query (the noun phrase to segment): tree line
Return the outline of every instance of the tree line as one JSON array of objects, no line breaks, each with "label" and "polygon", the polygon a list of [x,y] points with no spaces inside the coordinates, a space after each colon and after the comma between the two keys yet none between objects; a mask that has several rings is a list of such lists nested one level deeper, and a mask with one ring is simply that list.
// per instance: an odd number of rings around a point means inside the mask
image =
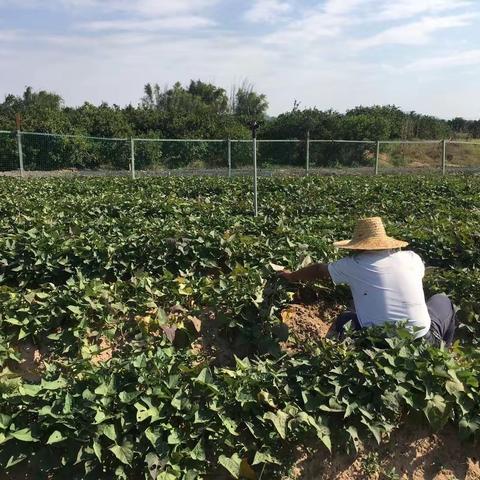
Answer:
[{"label": "tree line", "polygon": [[[214,84],[193,80],[187,85],[177,83],[170,87],[162,88],[157,84],[145,84],[143,97],[137,105],[120,106],[103,103],[97,105],[87,102],[77,107],[67,106],[59,94],[46,91],[35,91],[29,86],[20,97],[9,93],[0,105],[0,130],[15,131],[15,116],[20,113],[22,120],[22,131],[123,138],[167,138],[246,139],[250,137],[250,123],[255,120],[261,123],[259,137],[265,139],[305,139],[308,131],[311,138],[362,140],[480,138],[480,120],[473,121],[460,118],[447,120],[414,112],[405,112],[393,105],[365,107],[361,106],[341,113],[334,110],[300,109],[296,102],[291,110],[274,117],[268,117],[268,101],[266,95],[256,92],[252,85],[246,82],[228,92]],[[25,155],[32,168],[56,168],[60,166],[97,167],[104,163],[127,168],[130,154],[128,145],[93,144],[79,139],[50,139],[43,147],[38,139],[30,139]],[[137,157],[140,166],[162,165],[167,168],[206,163],[215,166],[224,162],[224,147],[204,144],[194,145],[153,145],[147,143],[139,145]],[[266,162],[302,162],[304,144],[295,147],[265,146],[263,156]],[[239,165],[250,162],[246,146],[235,153]],[[1,137],[0,150],[9,151],[15,148],[13,139]],[[356,161],[358,155],[365,159],[365,147],[355,149],[345,163]],[[334,151],[325,147],[326,156],[333,157]]]}]

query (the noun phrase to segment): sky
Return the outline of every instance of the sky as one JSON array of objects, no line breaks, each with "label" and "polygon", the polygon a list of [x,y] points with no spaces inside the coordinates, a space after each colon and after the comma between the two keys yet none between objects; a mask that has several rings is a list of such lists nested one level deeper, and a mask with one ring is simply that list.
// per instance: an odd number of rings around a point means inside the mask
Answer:
[{"label": "sky", "polygon": [[274,115],[291,109],[296,100],[302,108],[334,109],[342,112],[357,105],[394,104],[407,111],[412,110],[445,118],[460,116],[471,119],[480,119],[480,0],[0,0],[0,98],[9,93],[21,94],[27,85],[61,94],[67,105],[79,105],[86,101],[97,104],[103,101],[122,105],[139,103],[145,83],[157,83],[163,87],[178,81],[186,85],[193,78],[218,84],[229,91],[247,79],[257,91],[266,94],[270,103],[269,114]]}]

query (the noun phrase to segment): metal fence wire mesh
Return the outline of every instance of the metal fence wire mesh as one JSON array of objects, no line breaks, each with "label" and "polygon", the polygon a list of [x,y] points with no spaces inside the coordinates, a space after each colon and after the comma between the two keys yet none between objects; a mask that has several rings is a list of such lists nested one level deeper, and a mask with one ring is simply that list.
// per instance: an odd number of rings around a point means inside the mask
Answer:
[{"label": "metal fence wire mesh", "polygon": [[134,139],[135,169],[139,175],[188,174],[209,174],[226,175],[228,171],[228,142],[224,140],[186,140],[182,141],[170,139]]},{"label": "metal fence wire mesh", "polygon": [[[226,176],[253,175],[253,139],[197,139],[113,138],[28,132],[12,132],[0,131],[0,174],[16,175],[20,174],[35,175],[55,174],[152,176],[175,175],[205,175]],[[451,173],[480,171],[480,141],[438,141],[404,141],[332,140],[312,139],[307,135],[302,139],[257,139],[257,174],[261,176],[343,173],[354,174],[421,173],[434,172]]]},{"label": "metal fence wire mesh", "polygon": [[130,159],[130,142],[125,139],[121,139],[80,136],[65,136],[22,132],[21,136],[23,152],[23,162],[25,171],[46,171],[67,169],[88,170],[114,170],[125,171],[129,169]]},{"label": "metal fence wire mesh", "polygon": [[480,169],[480,142],[454,141],[448,142],[448,147],[446,153],[446,170],[448,173],[469,172],[478,172]]},{"label": "metal fence wire mesh", "polygon": [[305,165],[305,143],[297,140],[281,140],[277,141],[259,140],[257,144],[258,155],[257,159],[258,163],[258,168],[266,173],[280,173],[284,170],[291,170],[293,174],[297,169],[304,173]]},{"label": "metal fence wire mesh", "polygon": [[309,163],[312,170],[323,168],[346,170],[355,169],[367,169],[371,172],[375,165],[376,142],[361,141],[355,142],[346,141],[342,142],[336,141],[320,141],[312,140],[310,143],[310,159]]},{"label": "metal fence wire mesh", "polygon": [[443,165],[443,142],[437,141],[425,142],[412,142],[381,142],[381,146],[379,158],[379,171],[386,173],[399,173],[403,171],[411,172],[424,173],[435,171],[442,171]]},{"label": "metal fence wire mesh", "polygon": [[253,164],[252,160],[253,144],[253,140],[231,140],[231,159],[232,175],[253,175]]},{"label": "metal fence wire mesh", "polygon": [[20,170],[17,148],[17,136],[15,132],[6,132],[2,131],[0,134],[0,172],[16,172]]}]

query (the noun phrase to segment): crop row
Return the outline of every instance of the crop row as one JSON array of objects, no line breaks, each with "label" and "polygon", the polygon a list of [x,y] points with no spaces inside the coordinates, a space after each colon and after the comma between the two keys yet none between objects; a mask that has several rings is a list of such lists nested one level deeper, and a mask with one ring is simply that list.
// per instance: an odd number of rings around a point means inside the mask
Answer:
[{"label": "crop row", "polygon": [[[337,178],[263,179],[260,184],[261,216],[251,217],[251,184],[246,180],[180,178],[144,179],[134,182],[124,179],[41,180],[24,182],[13,179],[0,180],[0,363],[0,465],[8,471],[36,478],[98,478],[195,479],[222,472],[240,478],[280,478],[294,461],[293,447],[355,450],[362,440],[372,438],[380,442],[408,418],[419,418],[438,428],[451,421],[465,439],[477,437],[480,424],[479,398],[480,268],[480,182],[474,177]],[[294,299],[347,305],[348,291],[321,286],[302,287],[287,285],[275,278],[275,264],[293,268],[313,260],[328,261],[339,257],[331,242],[348,237],[358,216],[384,215],[390,234],[407,239],[430,267],[425,280],[427,294],[446,290],[460,308],[459,340],[451,352],[412,341],[406,331],[368,331],[341,342],[314,341],[299,345],[297,353],[285,355],[281,344],[289,337],[279,313]],[[42,359],[28,375],[18,373],[24,346],[30,346]],[[211,335],[209,350],[201,340]]]}]

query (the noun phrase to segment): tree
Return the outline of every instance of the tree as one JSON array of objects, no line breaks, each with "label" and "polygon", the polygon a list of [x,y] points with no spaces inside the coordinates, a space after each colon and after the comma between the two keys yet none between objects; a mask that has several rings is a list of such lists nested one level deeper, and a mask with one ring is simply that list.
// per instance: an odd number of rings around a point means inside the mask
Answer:
[{"label": "tree", "polygon": [[32,87],[26,87],[22,96],[7,95],[4,102],[0,106],[0,128],[12,130],[15,128],[15,117],[17,113],[21,115],[23,120],[22,129],[31,131],[67,133],[70,127],[67,116],[65,115],[63,98],[60,95],[42,90],[38,92],[33,91]]},{"label": "tree", "polygon": [[267,100],[266,95],[256,93],[252,84],[244,81],[241,87],[237,88],[233,87],[231,102],[232,103],[231,108],[234,114],[241,118],[245,121],[249,123],[255,120],[260,121],[264,121],[266,118],[266,113],[269,105]]},{"label": "tree", "polygon": [[202,100],[205,105],[211,106],[214,112],[223,114],[228,112],[228,98],[224,89],[209,83],[205,83],[199,80],[196,81],[192,80],[188,89],[189,94]]}]

